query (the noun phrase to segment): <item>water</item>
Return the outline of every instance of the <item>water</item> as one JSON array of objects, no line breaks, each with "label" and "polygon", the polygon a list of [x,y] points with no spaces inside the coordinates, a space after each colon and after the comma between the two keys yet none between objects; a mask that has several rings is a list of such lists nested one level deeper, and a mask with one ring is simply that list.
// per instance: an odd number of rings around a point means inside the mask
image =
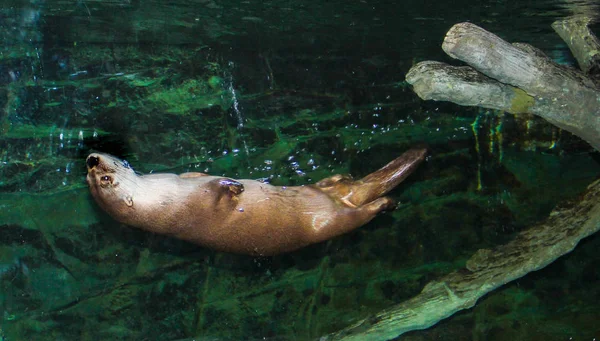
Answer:
[{"label": "water", "polygon": [[[549,26],[555,20],[581,11],[595,12],[594,3],[558,1],[490,1],[447,3],[424,1],[175,1],[9,0],[0,11],[0,340],[263,340],[314,340],[418,294],[426,283],[459,268],[478,249],[503,244],[520,231],[545,218],[557,203],[576,198],[600,172],[596,154],[587,144],[537,118],[419,100],[404,81],[404,75],[415,62],[428,59],[454,63],[439,47],[447,30],[456,22],[471,21],[508,40],[531,43],[562,64],[574,64],[565,45]],[[310,184],[338,172],[364,176],[420,141],[430,145],[429,160],[391,195],[400,206],[351,234],[283,256],[256,258],[225,254],[124,227],[103,213],[90,198],[85,181],[85,156],[95,150],[125,158],[141,173],[198,171],[238,178],[260,179],[281,186]],[[570,255],[483,298],[474,309],[459,314],[427,330],[406,334],[408,340],[537,340],[591,340],[600,336],[597,326],[599,306],[598,237],[590,237]]]}]

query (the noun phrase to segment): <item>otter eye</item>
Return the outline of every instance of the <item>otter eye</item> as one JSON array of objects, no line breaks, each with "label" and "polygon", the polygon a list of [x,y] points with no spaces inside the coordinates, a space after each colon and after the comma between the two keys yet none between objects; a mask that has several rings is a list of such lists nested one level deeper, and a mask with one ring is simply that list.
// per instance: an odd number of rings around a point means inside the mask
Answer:
[{"label": "otter eye", "polygon": [[110,176],[104,175],[106,176],[103,176],[101,177],[101,181],[106,182],[110,182],[111,180]]}]

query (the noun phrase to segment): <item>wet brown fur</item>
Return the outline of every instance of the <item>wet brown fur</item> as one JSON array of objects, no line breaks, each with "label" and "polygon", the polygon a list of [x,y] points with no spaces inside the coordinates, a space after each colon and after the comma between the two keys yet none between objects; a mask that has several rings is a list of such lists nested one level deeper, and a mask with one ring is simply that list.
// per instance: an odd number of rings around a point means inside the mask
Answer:
[{"label": "wet brown fur", "polygon": [[112,156],[98,153],[90,154],[87,159],[88,171],[87,180],[91,193],[99,205],[115,219],[126,224],[156,233],[168,235],[220,251],[254,255],[273,255],[291,251],[341,235],[366,224],[380,212],[394,207],[393,200],[383,196],[406,178],[424,160],[426,149],[416,148],[408,151],[379,170],[359,180],[354,180],[346,176],[336,175],[322,180],[314,185],[287,187],[279,187],[252,180],[237,180],[198,173],[137,175],[127,163]]}]

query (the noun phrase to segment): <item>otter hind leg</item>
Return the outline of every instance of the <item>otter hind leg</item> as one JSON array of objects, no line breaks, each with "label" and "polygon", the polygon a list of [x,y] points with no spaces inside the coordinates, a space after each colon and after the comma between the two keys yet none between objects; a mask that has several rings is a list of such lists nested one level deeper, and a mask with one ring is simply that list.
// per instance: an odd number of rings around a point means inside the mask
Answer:
[{"label": "otter hind leg", "polygon": [[346,207],[335,213],[334,222],[311,230],[310,242],[313,243],[324,241],[349,232],[358,228],[364,225],[370,221],[381,212],[395,207],[395,201],[388,197],[381,197],[359,207],[352,208]]}]

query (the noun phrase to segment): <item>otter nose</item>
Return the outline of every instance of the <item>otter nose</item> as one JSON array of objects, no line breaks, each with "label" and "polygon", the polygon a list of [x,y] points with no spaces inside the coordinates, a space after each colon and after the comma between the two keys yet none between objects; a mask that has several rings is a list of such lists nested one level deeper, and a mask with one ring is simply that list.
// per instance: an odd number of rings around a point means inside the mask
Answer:
[{"label": "otter nose", "polygon": [[95,156],[91,155],[89,155],[86,161],[87,165],[88,168],[91,169],[99,164],[99,158]]}]

